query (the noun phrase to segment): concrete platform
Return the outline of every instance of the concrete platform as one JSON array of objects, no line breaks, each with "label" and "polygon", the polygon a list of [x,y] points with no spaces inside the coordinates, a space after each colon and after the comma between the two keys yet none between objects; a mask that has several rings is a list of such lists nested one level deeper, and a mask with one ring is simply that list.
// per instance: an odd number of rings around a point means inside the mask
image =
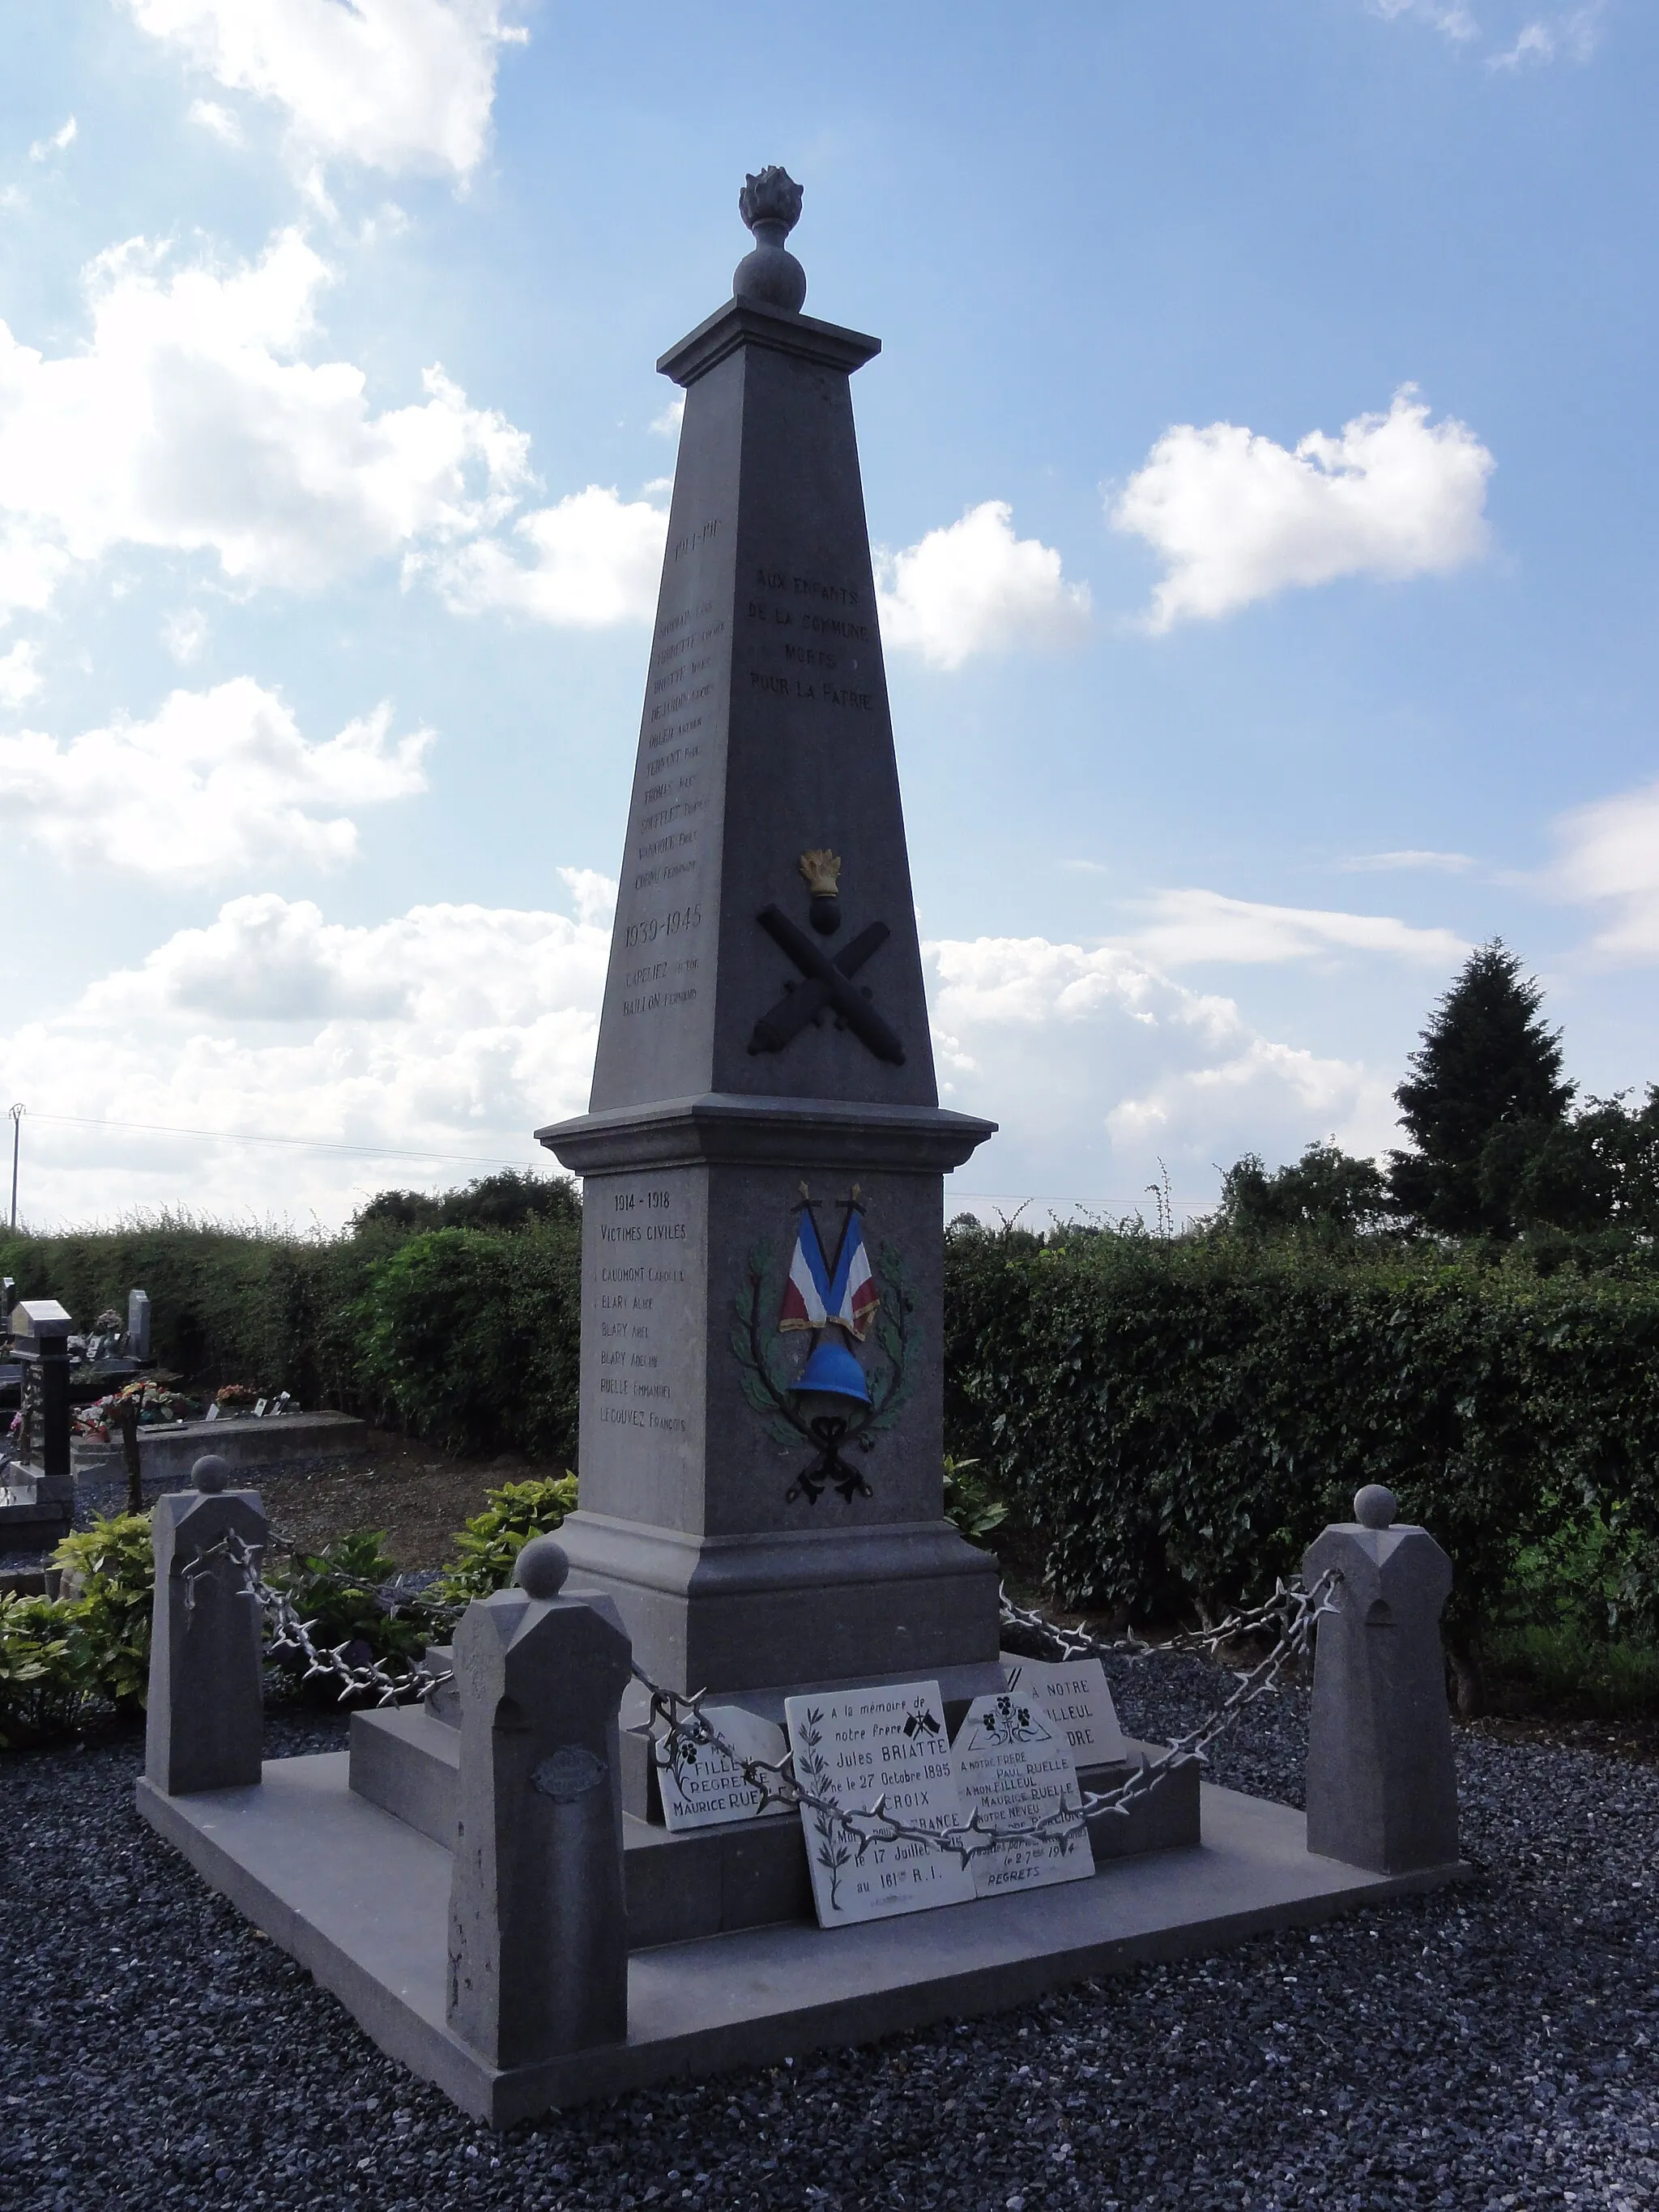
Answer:
[{"label": "concrete platform", "polygon": [[450,1855],[442,1846],[350,1790],[345,1753],[266,1762],[262,1786],[172,1799],[139,1781],[138,1810],[208,1881],[334,1993],[381,2047],[473,2115],[498,2127],[555,2107],[652,2084],[868,2040],[905,2028],[1012,2006],[1078,1980],[1210,1950],[1283,1926],[1314,1924],[1364,1905],[1433,1888],[1468,1871],[1462,1864],[1398,1877],[1378,1876],[1307,1852],[1304,1817],[1288,1808],[1206,1785],[1202,1791],[1203,1843],[1116,1861],[1089,1880],[827,1932],[805,1924],[769,1926],[633,1952],[629,1960],[628,2041],[508,2072],[494,2069],[451,2033],[444,2021]]}]

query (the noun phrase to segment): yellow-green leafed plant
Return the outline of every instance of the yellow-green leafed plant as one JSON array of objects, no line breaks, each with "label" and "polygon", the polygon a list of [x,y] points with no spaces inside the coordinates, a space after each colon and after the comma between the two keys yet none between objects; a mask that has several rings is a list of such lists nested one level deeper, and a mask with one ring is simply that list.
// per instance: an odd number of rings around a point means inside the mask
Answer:
[{"label": "yellow-green leafed plant", "polygon": [[460,1605],[509,1584],[519,1552],[532,1536],[556,1532],[577,1504],[577,1480],[573,1473],[562,1476],[505,1485],[487,1493],[484,1510],[469,1519],[453,1539],[454,1557],[431,1594],[438,1602]]},{"label": "yellow-green leafed plant", "polygon": [[125,1514],[94,1521],[88,1529],[72,1533],[59,1544],[52,1563],[63,1571],[59,1601],[86,1656],[98,1693],[119,1712],[143,1706],[147,1691],[154,1578],[150,1521],[147,1515]]},{"label": "yellow-green leafed plant", "polygon": [[70,1611],[56,1600],[0,1594],[0,1748],[15,1749],[62,1735],[75,1728],[93,1687],[83,1640],[76,1634]]},{"label": "yellow-green leafed plant", "polygon": [[1007,1518],[1008,1506],[995,1496],[987,1478],[975,1471],[981,1464],[975,1459],[957,1460],[947,1456],[944,1462],[944,1499],[945,1514],[963,1535],[975,1541],[989,1534]]}]

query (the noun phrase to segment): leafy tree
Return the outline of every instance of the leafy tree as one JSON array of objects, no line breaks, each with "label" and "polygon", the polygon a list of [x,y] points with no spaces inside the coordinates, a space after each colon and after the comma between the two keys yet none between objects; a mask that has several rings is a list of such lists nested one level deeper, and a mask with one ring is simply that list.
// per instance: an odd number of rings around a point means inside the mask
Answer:
[{"label": "leafy tree", "polygon": [[1390,1154],[1390,1185],[1395,1206],[1432,1230],[1454,1235],[1515,1233],[1530,1161],[1544,1154],[1564,1126],[1575,1086],[1562,1078],[1559,1034],[1547,1029],[1539,1014],[1543,993],[1534,980],[1523,980],[1518,958],[1497,940],[1474,952],[1437,1007],[1395,1097],[1417,1151]]},{"label": "leafy tree", "polygon": [[475,1181],[465,1188],[434,1195],[404,1189],[383,1191],[369,1200],[352,1219],[356,1233],[380,1224],[413,1234],[441,1227],[512,1231],[537,1222],[577,1223],[580,1218],[580,1200],[573,1180],[565,1176],[545,1176],[509,1169]]},{"label": "leafy tree", "polygon": [[1224,1176],[1218,1225],[1224,1231],[1245,1237],[1297,1231],[1323,1240],[1349,1237],[1377,1226],[1388,1214],[1388,1195],[1382,1175],[1374,1161],[1346,1154],[1334,1141],[1309,1144],[1299,1162],[1269,1174],[1259,1155],[1246,1154]]}]

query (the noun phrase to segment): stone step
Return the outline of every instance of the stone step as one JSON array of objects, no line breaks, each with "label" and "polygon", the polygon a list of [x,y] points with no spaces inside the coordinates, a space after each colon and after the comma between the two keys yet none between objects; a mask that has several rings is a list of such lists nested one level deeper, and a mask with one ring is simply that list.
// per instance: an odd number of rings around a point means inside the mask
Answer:
[{"label": "stone step", "polygon": [[[775,1815],[680,1834],[624,1813],[624,1866],[630,1949],[814,1918],[805,1839],[797,1818]],[[460,1731],[415,1705],[354,1713],[350,1726],[349,1778],[352,1791],[453,1851],[459,1786]],[[1096,1864],[1145,1852],[1198,1844],[1200,1761],[1170,1769],[1126,1814],[1099,1814],[1088,1824]],[[1081,1778],[1088,1789],[1110,1788],[1132,1771],[1127,1766],[1090,1770]],[[1158,1747],[1131,1744],[1131,1759],[1140,1764],[1158,1753]]]}]

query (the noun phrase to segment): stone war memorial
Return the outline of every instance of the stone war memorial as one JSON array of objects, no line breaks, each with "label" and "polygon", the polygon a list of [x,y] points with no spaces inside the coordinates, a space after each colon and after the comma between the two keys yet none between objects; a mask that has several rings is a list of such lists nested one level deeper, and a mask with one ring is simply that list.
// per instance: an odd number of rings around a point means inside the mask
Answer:
[{"label": "stone war memorial", "polygon": [[[353,1714],[349,1752],[262,1759],[260,1500],[209,1458],[160,1517],[144,1816],[217,1888],[333,1992],[383,2049],[489,2122],[1015,2003],[1072,1981],[1220,1945],[1455,1878],[1462,1869],[1438,1626],[1450,1573],[1441,1549],[1374,1487],[1309,1553],[1301,1588],[1250,1622],[1280,1639],[1202,1730],[1166,1749],[1124,1736],[1097,1650],[1018,1616],[1000,1602],[996,1560],[959,1534],[942,1510],[942,1183],[995,1126],[938,1104],[850,392],[878,341],[803,313],[806,277],[785,241],[801,213],[801,189],[776,167],[747,179],[738,207],[755,239],[726,303],[660,360],[686,398],[589,1112],[538,1134],[584,1182],[580,1510],[521,1553],[515,1586],[474,1603],[409,1679],[335,1668],[381,1703]],[[1205,1784],[1201,1754],[1241,1698],[1272,1686],[1317,1635],[1306,1814]]]}]

